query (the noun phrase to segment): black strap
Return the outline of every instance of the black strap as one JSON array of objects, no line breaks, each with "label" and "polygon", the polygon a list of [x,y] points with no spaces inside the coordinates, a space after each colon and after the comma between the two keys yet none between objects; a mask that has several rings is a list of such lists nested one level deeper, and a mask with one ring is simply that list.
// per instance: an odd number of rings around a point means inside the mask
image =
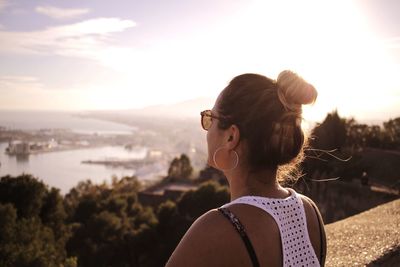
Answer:
[{"label": "black strap", "polygon": [[326,253],[326,236],[325,232],[323,228],[324,226],[323,222],[322,217],[316,206],[313,201],[309,201],[309,202],[311,205],[313,207],[318,219],[320,236],[320,251],[321,255],[320,256],[320,265],[323,266],[325,265]]},{"label": "black strap", "polygon": [[251,259],[252,263],[254,267],[259,267],[259,263],[257,257],[257,256],[251,243],[247,235],[243,226],[239,220],[229,209],[225,208],[218,208],[218,212],[219,211],[230,221],[241,237],[245,245]]}]

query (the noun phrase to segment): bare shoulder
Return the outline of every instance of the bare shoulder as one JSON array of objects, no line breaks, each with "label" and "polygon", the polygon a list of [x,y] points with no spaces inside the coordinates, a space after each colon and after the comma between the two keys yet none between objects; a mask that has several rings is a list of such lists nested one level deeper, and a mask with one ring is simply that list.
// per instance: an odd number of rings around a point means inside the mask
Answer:
[{"label": "bare shoulder", "polygon": [[[167,263],[167,267],[174,266],[228,266],[232,267],[239,266],[251,266],[251,260],[244,244],[240,236],[230,222],[217,210],[211,210],[196,220],[184,236]],[[276,261],[280,262],[281,255],[281,251],[279,229],[273,218],[259,208],[243,204],[237,204],[229,206],[229,210],[241,221],[252,244],[255,249],[257,255],[264,255],[259,258],[261,265],[270,266],[281,266]]]},{"label": "bare shoulder", "polygon": [[299,194],[302,200],[303,204],[306,214],[306,216],[311,218],[312,220],[316,220],[317,224],[318,222],[318,216],[321,221],[322,219],[319,209],[318,208],[318,207],[312,199],[304,195],[300,194]]},{"label": "bare shoulder", "polygon": [[221,256],[227,254],[225,250],[227,249],[227,237],[229,234],[226,230],[226,219],[223,218],[218,210],[214,209],[204,214],[195,221],[186,233],[171,256],[166,266],[207,266],[205,265],[214,266],[219,266],[222,261]]},{"label": "bare shoulder", "polygon": [[320,258],[320,254],[325,254],[326,249],[326,245],[324,240],[326,239],[324,225],[322,217],[318,208],[314,201],[308,197],[300,194],[302,200],[305,212],[307,224],[307,228],[312,245],[316,254]]},{"label": "bare shoulder", "polygon": [[304,203],[304,200],[309,203],[306,204],[308,204],[312,205],[310,204],[316,205],[314,201],[310,198],[302,194],[298,193],[297,193],[302,199]]}]

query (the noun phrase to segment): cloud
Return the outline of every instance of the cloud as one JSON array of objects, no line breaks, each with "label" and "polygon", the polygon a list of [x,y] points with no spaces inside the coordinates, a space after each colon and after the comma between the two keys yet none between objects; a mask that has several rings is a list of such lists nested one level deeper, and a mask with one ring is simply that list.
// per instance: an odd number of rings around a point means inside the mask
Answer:
[{"label": "cloud", "polygon": [[394,48],[392,49],[400,48],[400,36],[395,36],[397,37],[394,37],[383,40],[384,46],[387,48]]},{"label": "cloud", "polygon": [[6,1],[8,0],[0,0],[0,12],[8,6],[11,4]]},{"label": "cloud", "polygon": [[0,93],[2,97],[0,99],[0,109],[9,109],[13,110],[18,109],[28,110],[32,109],[39,110],[51,109],[54,110],[65,109],[65,110],[78,108],[82,109],[85,107],[83,99],[86,96],[81,93],[71,90],[52,90],[46,89],[44,84],[36,77],[32,76],[4,76],[0,76]]},{"label": "cloud", "polygon": [[40,82],[38,78],[31,76],[0,76],[0,90],[8,91],[13,90],[19,90],[21,89],[26,90],[39,89],[43,87],[42,83]]},{"label": "cloud", "polygon": [[88,9],[74,9],[60,8],[49,6],[39,6],[35,8],[35,12],[45,15],[54,19],[59,19],[59,20],[75,18],[76,17],[89,13],[91,11]]},{"label": "cloud", "polygon": [[71,36],[75,36],[95,34],[103,35],[109,33],[117,32],[121,32],[129,28],[136,26],[136,23],[130,20],[122,20],[118,18],[99,18],[97,19],[93,19],[73,24],[67,25],[50,28],[46,31],[55,35],[66,37]]},{"label": "cloud", "polygon": [[0,53],[28,54],[45,55],[57,55],[69,57],[74,57],[91,59],[105,63],[103,60],[110,51],[121,51],[130,50],[130,48],[124,48],[114,44],[111,35],[114,33],[121,32],[135,26],[135,22],[128,20],[124,20],[117,18],[98,18],[84,21],[77,23],[54,27],[50,27],[41,31],[22,32],[0,31]]}]

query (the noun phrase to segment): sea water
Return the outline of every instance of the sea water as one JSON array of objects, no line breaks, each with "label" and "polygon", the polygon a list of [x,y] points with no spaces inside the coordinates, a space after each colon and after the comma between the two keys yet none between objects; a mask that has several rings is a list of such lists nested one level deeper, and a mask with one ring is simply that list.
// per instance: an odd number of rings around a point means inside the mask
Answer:
[{"label": "sea water", "polygon": [[[60,188],[62,193],[67,193],[72,187],[77,185],[81,181],[89,179],[96,183],[100,183],[104,181],[110,181],[113,174],[118,177],[135,175],[137,170],[120,167],[115,168],[107,166],[95,164],[83,164],[82,161],[91,160],[106,160],[110,158],[115,158],[127,160],[132,159],[143,159],[147,153],[147,148],[144,147],[132,150],[127,150],[121,146],[110,146],[72,150],[32,154],[28,156],[11,156],[5,153],[8,143],[0,143],[0,177],[7,175],[17,176],[23,173],[28,173],[33,175],[52,187]],[[68,129],[73,131],[82,133],[113,134],[134,134],[135,128],[120,124],[92,119],[78,117],[71,113],[61,112],[50,112],[0,111],[0,126],[10,129],[35,130],[43,128],[55,128]]]}]

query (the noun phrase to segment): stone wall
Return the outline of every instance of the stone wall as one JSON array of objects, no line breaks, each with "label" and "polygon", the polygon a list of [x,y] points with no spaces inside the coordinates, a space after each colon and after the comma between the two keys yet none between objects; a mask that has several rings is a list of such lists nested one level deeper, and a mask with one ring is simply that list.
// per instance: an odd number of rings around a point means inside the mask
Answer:
[{"label": "stone wall", "polygon": [[334,223],[325,226],[327,237],[327,243],[328,247],[326,265],[327,267],[352,266],[399,266],[400,260],[400,199],[379,206],[367,211]]}]

